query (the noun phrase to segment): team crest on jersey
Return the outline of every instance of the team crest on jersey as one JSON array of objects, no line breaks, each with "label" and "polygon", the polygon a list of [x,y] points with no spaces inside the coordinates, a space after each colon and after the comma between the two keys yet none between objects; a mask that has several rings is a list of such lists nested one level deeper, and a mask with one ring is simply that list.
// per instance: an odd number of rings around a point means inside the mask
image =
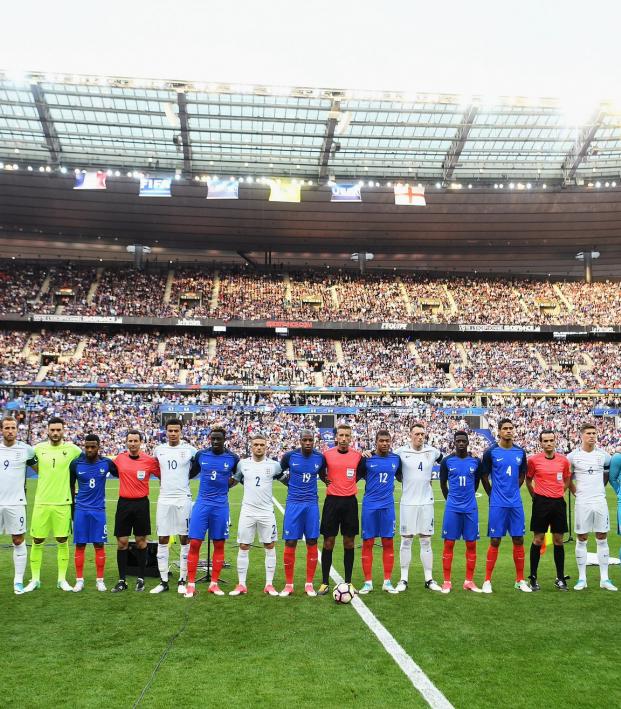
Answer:
[{"label": "team crest on jersey", "polygon": [[314,466],[316,471],[318,471],[318,470],[320,466],[320,464],[315,464],[315,466]]},{"label": "team crest on jersey", "polygon": [[396,465],[394,462],[392,465],[392,469],[394,470],[396,469]]},{"label": "team crest on jersey", "polygon": [[100,468],[99,471],[101,474],[105,474],[105,468]]},{"label": "team crest on jersey", "polygon": [[475,471],[475,467],[471,467],[473,466],[469,467],[469,471],[472,473],[476,472]]},{"label": "team crest on jersey", "polygon": [[142,480],[144,480],[146,476],[146,475],[145,471],[139,470],[137,472],[137,479]]},{"label": "team crest on jersey", "polygon": [[229,467],[229,464],[226,462],[224,462],[224,468],[226,471]]}]

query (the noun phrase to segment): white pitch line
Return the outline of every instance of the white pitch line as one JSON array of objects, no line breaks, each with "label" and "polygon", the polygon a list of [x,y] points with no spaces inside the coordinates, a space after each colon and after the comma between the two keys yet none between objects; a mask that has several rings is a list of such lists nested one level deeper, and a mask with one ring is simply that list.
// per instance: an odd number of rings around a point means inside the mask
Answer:
[{"label": "white pitch line", "polygon": [[[386,651],[404,673],[415,688],[422,696],[432,709],[455,709],[449,701],[424,672],[421,668],[409,655],[360,598],[357,594],[352,601],[352,605],[363,621],[379,641]],[[337,584],[344,582],[344,578],[331,566],[330,576]],[[274,496],[272,501],[284,516],[284,508]]]}]

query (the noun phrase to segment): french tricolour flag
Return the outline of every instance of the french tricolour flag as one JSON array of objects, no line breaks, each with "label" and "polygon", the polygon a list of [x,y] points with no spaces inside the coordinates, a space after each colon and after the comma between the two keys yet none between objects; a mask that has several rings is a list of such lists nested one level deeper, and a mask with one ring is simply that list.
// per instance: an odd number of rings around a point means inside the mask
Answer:
[{"label": "french tricolour flag", "polygon": [[75,180],[74,189],[91,190],[106,190],[106,173],[103,171],[88,171],[82,170],[82,171],[75,173]]}]

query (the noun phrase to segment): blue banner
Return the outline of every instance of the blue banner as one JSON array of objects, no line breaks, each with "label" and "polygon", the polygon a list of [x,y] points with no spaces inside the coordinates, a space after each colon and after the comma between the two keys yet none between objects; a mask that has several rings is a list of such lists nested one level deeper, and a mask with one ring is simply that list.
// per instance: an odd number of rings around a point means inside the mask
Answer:
[{"label": "blue banner", "polygon": [[171,193],[172,177],[142,177],[140,180],[140,187],[139,196],[144,197],[170,197]]},{"label": "blue banner", "polygon": [[361,191],[361,185],[358,183],[334,183],[331,187],[332,193],[331,198],[331,202],[362,202]]}]

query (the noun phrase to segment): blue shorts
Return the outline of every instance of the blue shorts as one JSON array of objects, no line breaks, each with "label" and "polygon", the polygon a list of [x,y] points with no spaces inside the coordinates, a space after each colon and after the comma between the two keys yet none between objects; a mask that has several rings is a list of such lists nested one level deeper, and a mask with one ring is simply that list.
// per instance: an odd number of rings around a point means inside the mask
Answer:
[{"label": "blue shorts", "polygon": [[285,509],[282,536],[284,540],[298,540],[304,537],[307,539],[318,539],[320,527],[319,507],[317,501],[312,502],[288,502]]},{"label": "blue shorts", "polygon": [[193,507],[191,512],[188,537],[192,539],[204,540],[208,530],[211,540],[217,540],[228,539],[229,535],[229,507],[228,503],[209,503],[201,500],[197,500]]},{"label": "blue shorts", "polygon": [[373,509],[368,509],[363,503],[362,510],[362,539],[369,539],[378,537],[385,538],[392,538],[395,534],[396,518],[394,505],[385,508]]},{"label": "blue shorts", "polygon": [[74,514],[73,530],[74,544],[102,543],[107,543],[107,526],[105,510],[81,509],[76,507]]},{"label": "blue shorts", "polygon": [[505,536],[508,532],[511,537],[520,537],[525,535],[525,519],[523,507],[521,505],[518,507],[510,507],[490,506],[489,510],[488,529],[488,537],[493,538],[499,538]]},{"label": "blue shorts", "polygon": [[457,511],[449,509],[445,509],[442,529],[442,538],[446,540],[457,540],[462,538],[466,541],[475,541],[479,539],[478,516],[478,510],[475,508],[469,511]]}]

